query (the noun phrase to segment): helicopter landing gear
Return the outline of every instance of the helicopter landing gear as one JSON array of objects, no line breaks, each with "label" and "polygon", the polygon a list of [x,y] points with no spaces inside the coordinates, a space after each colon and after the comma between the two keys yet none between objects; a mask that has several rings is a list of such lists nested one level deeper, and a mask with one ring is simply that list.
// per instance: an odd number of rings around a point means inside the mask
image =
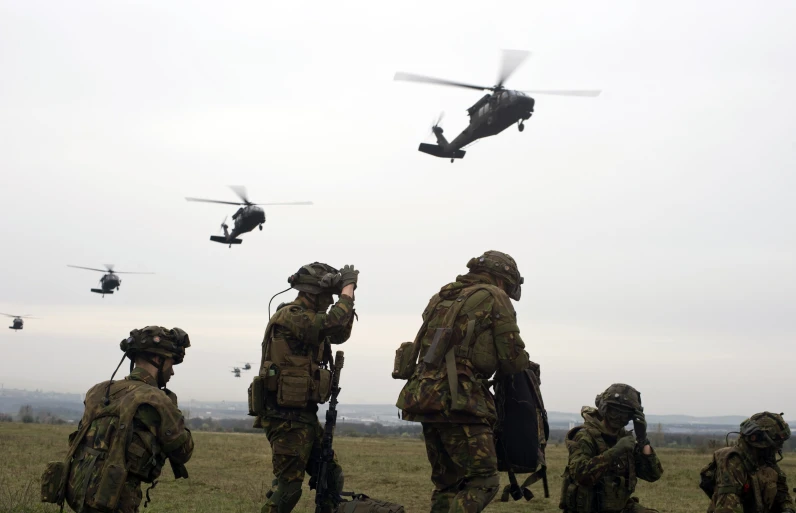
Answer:
[{"label": "helicopter landing gear", "polygon": [[454,163],[454,158],[451,158],[451,163]]},{"label": "helicopter landing gear", "polygon": [[524,125],[522,121],[518,124],[518,129],[521,133],[522,132],[524,131]]},{"label": "helicopter landing gear", "polygon": [[259,226],[259,230],[261,231],[263,230],[263,226],[261,223]]}]

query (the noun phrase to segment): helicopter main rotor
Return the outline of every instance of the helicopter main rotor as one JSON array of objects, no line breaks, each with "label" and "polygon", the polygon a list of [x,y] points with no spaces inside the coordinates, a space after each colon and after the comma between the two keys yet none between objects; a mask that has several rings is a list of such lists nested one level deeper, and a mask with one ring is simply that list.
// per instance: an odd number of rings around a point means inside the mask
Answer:
[{"label": "helicopter main rotor", "polygon": [[76,268],[80,269],[89,270],[105,273],[118,274],[156,274],[152,272],[130,272],[114,271],[114,264],[104,264],[106,268],[105,270],[101,269],[78,266],[67,264],[68,267]]},{"label": "helicopter main rotor", "polygon": [[24,319],[35,319],[37,318],[30,315],[31,314],[17,315],[9,314],[0,312],[0,315],[3,315],[8,317]]},{"label": "helicopter main rotor", "polygon": [[[502,55],[501,68],[498,77],[496,85],[492,86],[482,86],[461,82],[410,73],[398,72],[394,75],[394,80],[418,82],[472,89],[479,90],[487,90],[495,92],[504,89],[503,85],[522,63],[527,57],[531,55],[530,52],[519,50],[503,50]],[[600,94],[601,90],[523,90],[522,92],[534,94],[543,94],[563,96],[579,96],[594,97]]]},{"label": "helicopter main rotor", "polygon": [[186,201],[212,203],[233,205],[242,206],[263,206],[286,205],[313,205],[312,201],[288,202],[256,203],[252,203],[248,198],[246,188],[242,186],[229,186],[241,200],[241,202],[234,202],[190,197],[186,197]]}]

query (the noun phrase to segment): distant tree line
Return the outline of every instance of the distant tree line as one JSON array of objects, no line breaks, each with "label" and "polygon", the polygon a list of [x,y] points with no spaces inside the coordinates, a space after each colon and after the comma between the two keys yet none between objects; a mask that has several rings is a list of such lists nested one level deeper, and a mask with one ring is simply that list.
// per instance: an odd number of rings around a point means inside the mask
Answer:
[{"label": "distant tree line", "polygon": [[[415,423],[404,425],[385,425],[378,423],[358,423],[338,421],[336,427],[336,435],[340,436],[361,437],[407,437],[418,438],[422,432],[420,424]],[[253,433],[263,433],[262,428],[252,428],[254,419],[219,419],[194,417],[185,421],[190,430],[217,432]]]},{"label": "distant tree line", "polygon": [[[21,406],[18,412],[16,420],[23,423],[56,424],[65,424],[67,421],[47,410],[42,410],[36,411],[31,405],[27,404]],[[11,422],[15,420],[12,415],[3,413],[4,414],[0,414],[0,422]]]}]

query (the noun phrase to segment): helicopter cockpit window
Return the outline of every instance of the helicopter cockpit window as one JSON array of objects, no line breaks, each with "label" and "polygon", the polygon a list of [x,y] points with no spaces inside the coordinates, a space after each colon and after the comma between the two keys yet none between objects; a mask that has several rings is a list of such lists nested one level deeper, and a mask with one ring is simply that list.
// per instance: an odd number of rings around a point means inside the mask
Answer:
[{"label": "helicopter cockpit window", "polygon": [[506,91],[505,91],[501,93],[500,101],[508,101],[510,98],[510,92]]}]

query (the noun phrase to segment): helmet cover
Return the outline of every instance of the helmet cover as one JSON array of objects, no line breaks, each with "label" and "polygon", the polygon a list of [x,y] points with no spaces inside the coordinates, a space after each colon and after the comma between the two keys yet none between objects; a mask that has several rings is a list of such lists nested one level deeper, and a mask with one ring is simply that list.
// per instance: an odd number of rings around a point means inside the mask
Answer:
[{"label": "helmet cover", "polygon": [[791,433],[788,425],[783,418],[782,414],[778,414],[765,411],[751,416],[751,417],[740,424],[740,432],[742,437],[750,446],[761,449],[781,449],[785,441],[790,438]]},{"label": "helmet cover", "polygon": [[131,330],[129,337],[121,341],[120,346],[121,350],[133,361],[138,354],[150,353],[173,358],[175,365],[182,363],[185,355],[185,349],[191,345],[188,334],[180,328],[167,329],[159,326],[148,326],[144,328]]},{"label": "helmet cover", "polygon": [[486,272],[496,277],[503,279],[507,284],[506,291],[510,298],[519,302],[521,295],[521,286],[524,282],[524,278],[520,274],[515,260],[508,254],[493,250],[489,250],[479,257],[475,257],[470,259],[467,264],[468,269],[474,272]]},{"label": "helmet cover", "polygon": [[286,279],[292,288],[302,292],[313,294],[331,293],[335,293],[339,294],[339,285],[341,277],[338,270],[326,264],[318,262],[314,262],[303,266],[294,274]]}]

